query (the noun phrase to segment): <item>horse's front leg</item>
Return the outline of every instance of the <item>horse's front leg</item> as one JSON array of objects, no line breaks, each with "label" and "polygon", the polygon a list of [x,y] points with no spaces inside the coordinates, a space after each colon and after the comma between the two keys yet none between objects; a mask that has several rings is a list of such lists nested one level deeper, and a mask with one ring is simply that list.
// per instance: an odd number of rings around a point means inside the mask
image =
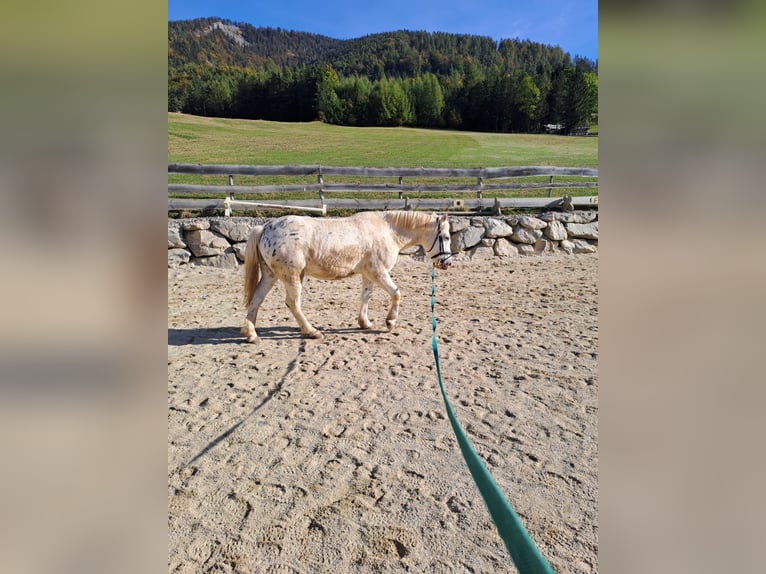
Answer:
[{"label": "horse's front leg", "polygon": [[391,305],[387,316],[386,323],[388,330],[392,331],[395,327],[398,317],[401,296],[399,289],[386,270],[374,279],[389,295],[391,298]]},{"label": "horse's front leg", "polygon": [[364,329],[368,329],[371,327],[371,323],[368,317],[368,308],[374,287],[374,283],[369,279],[364,277],[362,278],[363,284],[361,298],[361,305],[358,320],[360,328]]}]

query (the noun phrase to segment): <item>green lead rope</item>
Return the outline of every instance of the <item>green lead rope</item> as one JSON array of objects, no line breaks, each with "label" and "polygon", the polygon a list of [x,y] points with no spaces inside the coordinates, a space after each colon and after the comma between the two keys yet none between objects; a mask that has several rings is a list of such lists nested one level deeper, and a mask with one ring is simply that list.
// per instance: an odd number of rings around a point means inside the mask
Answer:
[{"label": "green lead rope", "polygon": [[432,345],[437,371],[439,385],[449,419],[465,461],[490,513],[492,519],[516,567],[520,574],[554,574],[554,570],[544,558],[524,527],[519,518],[476,453],[456,417],[447,397],[443,382],[440,365],[436,334],[437,325],[434,311],[435,305],[435,268],[431,275],[432,279],[431,302],[433,335]]}]

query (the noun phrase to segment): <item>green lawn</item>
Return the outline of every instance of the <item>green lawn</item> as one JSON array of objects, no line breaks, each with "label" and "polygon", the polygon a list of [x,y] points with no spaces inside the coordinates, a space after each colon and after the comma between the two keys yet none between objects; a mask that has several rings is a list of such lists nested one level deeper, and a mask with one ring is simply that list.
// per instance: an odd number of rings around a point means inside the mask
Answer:
[{"label": "green lawn", "polygon": [[238,120],[200,117],[168,112],[168,162],[181,163],[222,163],[268,165],[291,164],[318,164],[343,166],[394,167],[490,167],[525,165],[546,165],[566,167],[598,167],[598,138],[519,134],[499,134],[401,128],[347,127],[330,125],[318,122],[304,123],[286,123],[255,120]]}]

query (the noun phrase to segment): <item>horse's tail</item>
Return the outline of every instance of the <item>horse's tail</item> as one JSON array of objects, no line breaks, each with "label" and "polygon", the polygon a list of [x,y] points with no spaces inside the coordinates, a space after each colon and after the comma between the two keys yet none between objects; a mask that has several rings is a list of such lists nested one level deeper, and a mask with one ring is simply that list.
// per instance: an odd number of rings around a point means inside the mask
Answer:
[{"label": "horse's tail", "polygon": [[263,229],[263,225],[258,225],[252,231],[247,242],[245,252],[245,270],[244,293],[244,304],[245,308],[249,307],[260,279],[260,268],[259,245],[260,240]]}]

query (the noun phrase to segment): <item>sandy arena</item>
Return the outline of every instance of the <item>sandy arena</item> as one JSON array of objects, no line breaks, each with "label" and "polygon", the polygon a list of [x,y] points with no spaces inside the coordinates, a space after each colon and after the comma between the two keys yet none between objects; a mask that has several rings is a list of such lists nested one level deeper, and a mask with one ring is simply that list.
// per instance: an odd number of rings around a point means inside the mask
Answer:
[{"label": "sandy arena", "polygon": [[[460,453],[440,395],[431,346],[430,263],[401,255],[391,274],[403,293],[398,325],[392,333],[384,330],[389,298],[377,288],[368,309],[374,329],[365,331],[356,327],[361,281],[358,277],[333,282],[305,279],[302,310],[325,337],[318,340],[304,340],[284,301],[284,289],[278,284],[266,299],[257,318],[258,344],[246,344],[239,332],[246,312],[241,303],[244,269],[181,268],[168,270],[168,570],[173,573],[224,572],[259,573],[516,572]],[[598,434],[597,430],[598,255],[555,255],[471,261],[461,256],[451,269],[436,274],[437,336],[445,385],[455,412],[474,447],[541,551],[558,573],[598,572]]]}]

